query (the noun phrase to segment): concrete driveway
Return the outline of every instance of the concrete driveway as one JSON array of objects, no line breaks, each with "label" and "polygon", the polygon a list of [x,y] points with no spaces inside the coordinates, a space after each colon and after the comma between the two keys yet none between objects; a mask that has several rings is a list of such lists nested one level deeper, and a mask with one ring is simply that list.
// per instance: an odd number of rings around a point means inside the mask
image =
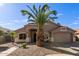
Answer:
[{"label": "concrete driveway", "polygon": [[55,57],[55,55],[64,56],[62,55],[66,56],[70,55],[68,56],[79,56],[79,42],[74,42],[72,43],[57,43],[59,44],[55,43],[51,44],[51,46],[50,46],[53,51],[54,49],[54,51],[62,53],[63,54],[49,54],[48,56],[54,55]]}]

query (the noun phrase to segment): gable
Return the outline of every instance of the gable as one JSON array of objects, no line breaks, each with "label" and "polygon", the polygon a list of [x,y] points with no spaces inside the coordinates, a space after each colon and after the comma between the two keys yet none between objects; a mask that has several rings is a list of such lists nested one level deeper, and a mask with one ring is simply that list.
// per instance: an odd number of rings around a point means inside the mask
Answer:
[{"label": "gable", "polygon": [[[65,28],[67,31],[72,32],[76,32],[72,29],[64,26],[62,26],[59,24],[57,24],[53,22],[49,21],[49,22],[45,24],[43,29],[45,30],[43,31],[50,31],[48,32],[53,31],[61,31],[62,28]],[[17,30],[15,31],[18,32],[22,32],[20,31],[27,32],[27,30],[33,29],[37,29],[37,28],[36,24],[32,23],[28,23],[27,25],[24,25],[24,27]]]},{"label": "gable", "polygon": [[75,33],[75,30],[72,29],[64,26],[60,26],[51,31],[54,32],[68,32]]}]

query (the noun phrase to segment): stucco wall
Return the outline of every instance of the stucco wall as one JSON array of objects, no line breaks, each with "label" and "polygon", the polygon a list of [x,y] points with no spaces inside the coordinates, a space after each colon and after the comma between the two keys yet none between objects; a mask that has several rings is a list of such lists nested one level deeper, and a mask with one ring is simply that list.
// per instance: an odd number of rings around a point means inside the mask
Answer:
[{"label": "stucco wall", "polygon": [[67,29],[63,31],[62,32],[61,27],[58,28],[53,31],[52,30],[52,34],[51,41],[54,42],[72,42],[73,41],[73,37],[74,33],[73,31],[67,28]]},{"label": "stucco wall", "polygon": [[[70,42],[70,41],[73,41],[73,35],[74,35],[74,31],[68,28],[65,27],[67,29],[63,31],[61,30],[62,26],[57,26],[58,25],[52,24],[51,22],[49,25],[47,24],[46,26],[44,26],[44,30],[46,32],[48,31],[48,32],[51,32],[51,38],[49,37],[50,40],[53,42]],[[30,39],[30,37],[29,35],[28,32],[30,32],[29,30],[31,29],[37,29],[36,25],[30,24],[24,26],[24,27],[18,30],[16,30],[17,33],[17,36],[16,39],[18,41],[19,39],[18,36],[20,33],[23,33],[23,32],[26,33],[26,35],[28,35],[27,37],[26,40],[29,38]],[[58,27],[57,29],[56,27]],[[53,29],[55,29],[54,31]],[[56,28],[56,29],[55,29]]]},{"label": "stucco wall", "polygon": [[58,32],[53,34],[55,35],[53,36],[54,38],[54,42],[71,42],[71,34],[67,32]]}]

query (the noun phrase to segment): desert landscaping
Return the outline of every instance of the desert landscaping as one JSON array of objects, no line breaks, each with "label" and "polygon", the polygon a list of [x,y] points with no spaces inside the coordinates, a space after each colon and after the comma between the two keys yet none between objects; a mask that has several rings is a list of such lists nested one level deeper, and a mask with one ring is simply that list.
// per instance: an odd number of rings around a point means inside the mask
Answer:
[{"label": "desert landscaping", "polygon": [[[65,20],[62,22],[61,20],[57,20],[58,18],[61,19],[66,19],[62,17],[59,18],[59,16],[63,16],[63,14],[62,13],[58,13],[61,11],[60,7],[58,12],[58,9],[55,10],[51,5],[52,4],[41,4],[39,5],[33,4],[27,5],[29,4],[24,5],[26,4],[14,4],[16,5],[11,4],[16,7],[17,6],[19,6],[13,10],[14,9],[10,9],[14,11],[10,11],[10,13],[13,12],[15,17],[14,18],[11,13],[9,16],[9,17],[12,16],[12,18],[10,18],[10,19],[5,21],[5,20],[1,23],[6,22],[2,25],[4,25],[4,27],[0,27],[0,56],[79,56],[79,31],[78,26],[74,27],[76,26],[73,27],[73,23],[75,25],[77,25],[79,21],[78,20],[71,24],[69,23],[69,25],[64,25],[64,21],[65,22],[68,24],[67,22],[69,21]],[[10,20],[13,18],[13,19],[16,18],[18,17],[18,19],[21,19],[19,20]],[[27,6],[23,8],[23,7],[20,10],[20,6],[25,6]],[[67,9],[65,13],[65,17],[67,13]],[[69,19],[68,17],[71,15],[67,14],[70,15],[66,17]],[[7,27],[10,28],[12,29],[7,29]],[[75,13],[71,13],[69,14],[73,14]],[[58,7],[60,5],[59,3]],[[69,20],[70,23],[71,21]],[[61,22],[56,22],[59,21]],[[14,8],[13,6],[12,8]],[[4,16],[3,18],[5,18]],[[15,14],[16,13],[18,14]],[[8,22],[10,23],[7,23]],[[8,24],[5,24],[6,23]]]}]

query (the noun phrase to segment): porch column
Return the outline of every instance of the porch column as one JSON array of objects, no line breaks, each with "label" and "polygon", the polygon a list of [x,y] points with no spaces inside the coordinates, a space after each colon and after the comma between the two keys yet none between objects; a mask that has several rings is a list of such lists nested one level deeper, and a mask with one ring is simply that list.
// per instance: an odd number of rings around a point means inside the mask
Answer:
[{"label": "porch column", "polygon": [[53,38],[54,34],[54,33],[51,32],[51,42],[54,42],[54,36]]},{"label": "porch column", "polygon": [[51,36],[52,38],[51,32],[49,32],[49,41],[51,41]]},{"label": "porch column", "polygon": [[30,40],[30,32],[28,31],[27,33],[26,42],[30,42],[31,38]]},{"label": "porch column", "polygon": [[76,39],[74,34],[73,37],[73,42],[76,42]]}]

